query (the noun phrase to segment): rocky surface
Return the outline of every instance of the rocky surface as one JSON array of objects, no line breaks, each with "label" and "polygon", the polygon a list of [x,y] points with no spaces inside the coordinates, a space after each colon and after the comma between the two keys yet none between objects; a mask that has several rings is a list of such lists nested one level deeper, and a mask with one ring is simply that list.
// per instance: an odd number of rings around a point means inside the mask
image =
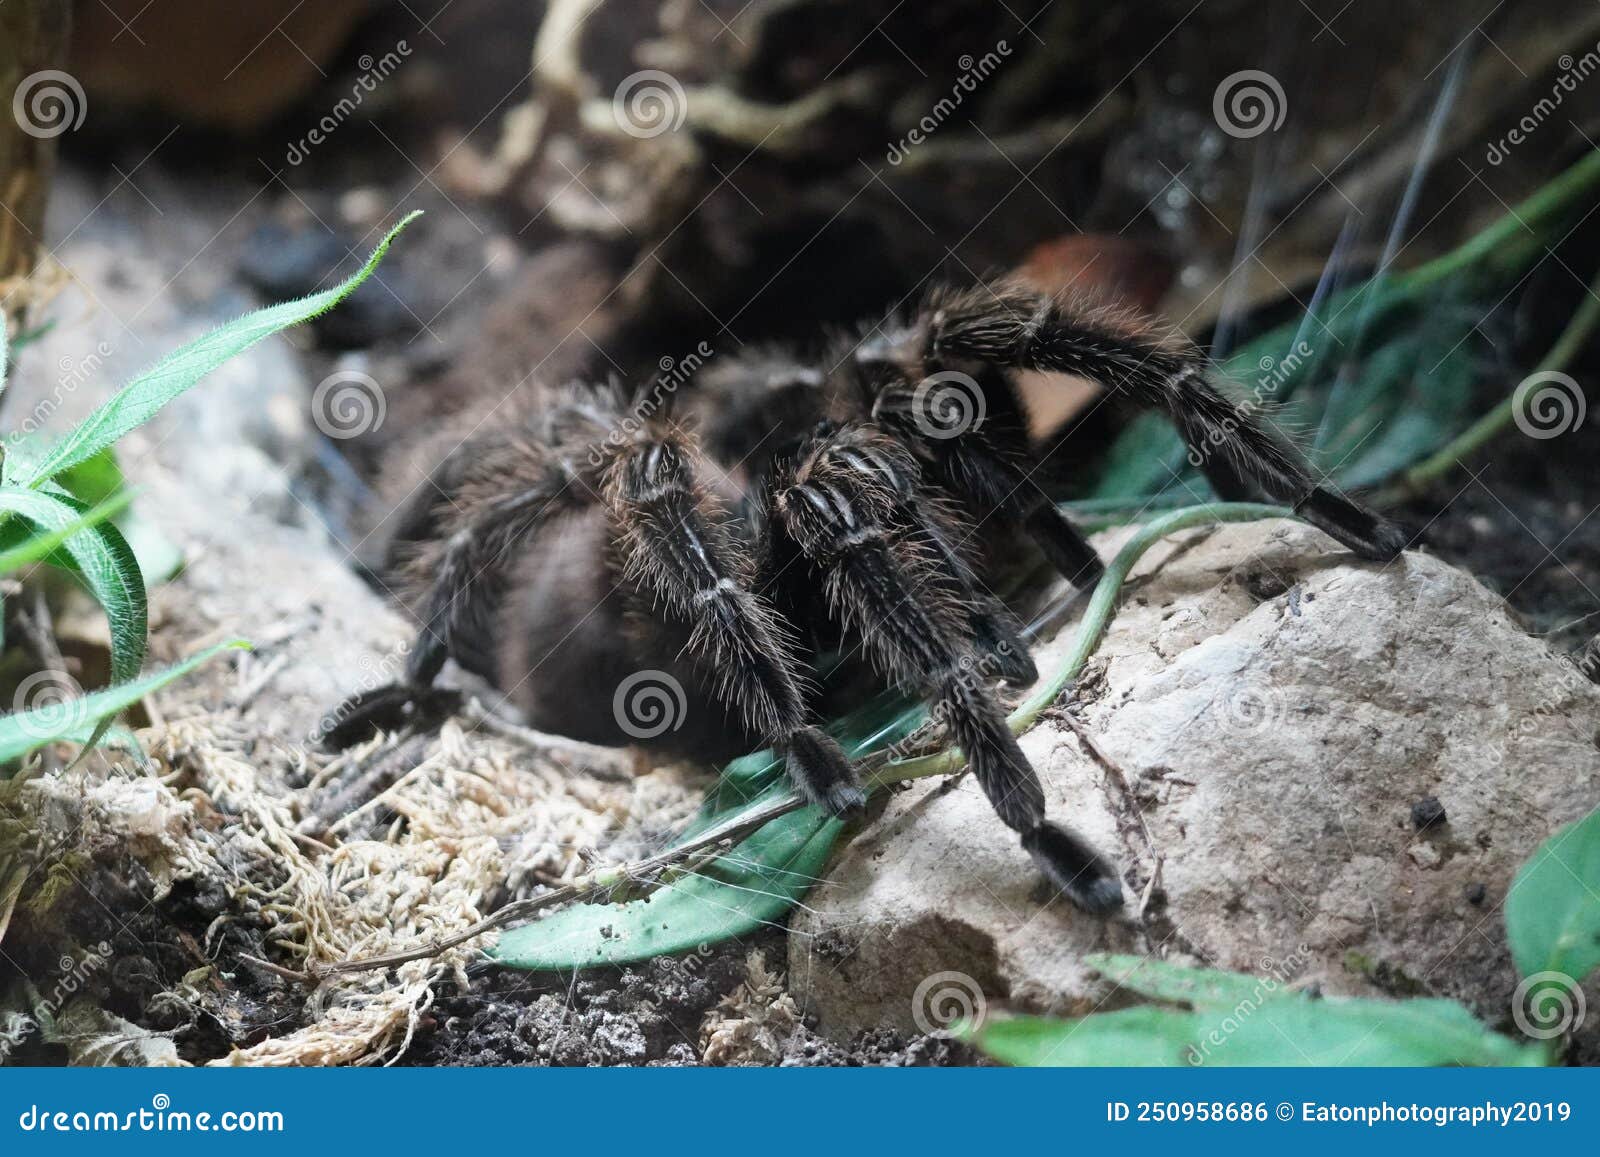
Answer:
[{"label": "rocky surface", "polygon": [[[1517,623],[1503,602],[1466,573],[1416,551],[1387,566],[1358,562],[1313,530],[1285,521],[1190,533],[1150,551],[1077,689],[1021,742],[1046,782],[1051,814],[1069,821],[1123,863],[1129,900],[1124,919],[1104,924],[1038,892],[1026,855],[995,820],[975,783],[919,784],[898,795],[843,852],[793,923],[789,967],[798,1005],[836,1039],[874,1028],[926,1031],[986,1005],[1081,1015],[1121,996],[1080,962],[1085,951],[1127,951],[1241,971],[1268,972],[1333,993],[1438,994],[1468,1001],[1492,1024],[1508,1020],[1515,981],[1499,912],[1515,870],[1554,829],[1585,814],[1600,793],[1600,688]],[[1072,636],[1071,626],[1038,654],[1043,671],[1059,664]]]}]

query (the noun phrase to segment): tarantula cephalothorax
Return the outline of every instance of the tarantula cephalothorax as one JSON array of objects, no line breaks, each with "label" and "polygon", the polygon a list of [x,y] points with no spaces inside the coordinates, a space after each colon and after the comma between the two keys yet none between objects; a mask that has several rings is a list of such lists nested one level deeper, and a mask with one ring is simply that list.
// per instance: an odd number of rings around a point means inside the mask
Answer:
[{"label": "tarantula cephalothorax", "polygon": [[571,387],[524,421],[476,433],[437,465],[396,536],[417,593],[421,629],[403,683],[357,697],[336,715],[335,744],[401,718],[426,699],[447,656],[493,681],[541,728],[619,745],[639,736],[611,708],[619,684],[645,670],[667,674],[684,689],[687,724],[655,739],[709,759],[770,743],[797,787],[815,804],[842,814],[864,802],[851,761],[815,723],[810,667],[819,654],[843,654],[827,683],[863,673],[933,699],[999,817],[1016,832],[1043,872],[1083,909],[1105,912],[1121,903],[1120,873],[1073,833],[1046,820],[1042,785],[1007,727],[990,679],[1026,684],[1038,677],[1015,616],[984,584],[1020,537],[1033,541],[1053,567],[1078,586],[1094,582],[1102,568],[1095,551],[1030,476],[1034,465],[1011,372],[1025,369],[1076,375],[1172,417],[1224,497],[1272,496],[1365,558],[1392,559],[1406,543],[1398,527],[1322,485],[1258,416],[1211,386],[1204,357],[1013,283],[935,293],[910,321],[887,322],[818,365],[773,353],[715,360],[658,413],[617,387]]}]

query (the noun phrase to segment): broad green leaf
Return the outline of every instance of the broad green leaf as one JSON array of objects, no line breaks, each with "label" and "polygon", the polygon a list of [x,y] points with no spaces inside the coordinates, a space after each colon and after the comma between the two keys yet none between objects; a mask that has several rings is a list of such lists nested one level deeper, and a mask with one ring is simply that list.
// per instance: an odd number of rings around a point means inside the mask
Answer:
[{"label": "broad green leaf", "polygon": [[1278,979],[1210,969],[1184,967],[1150,957],[1114,954],[1088,954],[1083,961],[1120,987],[1154,1000],[1187,1005],[1201,1011],[1232,1009],[1247,1001],[1259,1002],[1283,990],[1282,982]]},{"label": "broad green leaf", "polygon": [[[505,933],[490,953],[501,965],[531,970],[571,969],[624,963],[693,949],[745,934],[782,919],[817,880],[844,825],[809,806],[770,822],[717,860],[645,898],[617,904],[578,904]],[[763,750],[728,764],[694,822],[679,837],[680,844],[790,791],[781,763]],[[924,708],[885,695],[848,716],[835,730],[847,750],[859,755],[909,734],[925,716]]]},{"label": "broad green leaf", "polygon": [[413,211],[392,228],[375,249],[362,268],[346,280],[328,290],[252,312],[221,327],[174,352],[119,391],[52,447],[42,460],[20,483],[32,486],[99,453],[150,418],[165,405],[223,363],[272,334],[317,317],[339,304],[371,275],[396,235],[421,213]]},{"label": "broad green leaf", "polygon": [[975,1030],[962,1033],[977,1047],[996,1060],[1015,1067],[1170,1067],[1187,1065],[1198,1031],[1196,1014],[1151,1006],[1143,1006],[1068,1020],[1027,1017],[990,1019]]},{"label": "broad green leaf", "polygon": [[98,506],[59,529],[27,538],[18,545],[0,551],[0,575],[6,575],[47,558],[59,549],[67,538],[111,519],[128,505],[128,495],[117,496]]},{"label": "broad green leaf", "polygon": [[1489,1031],[1462,1006],[1446,1000],[1399,1001],[1315,999],[1290,994],[1223,1011],[1193,1012],[1146,1006],[1070,1020],[1027,1018],[994,1020],[966,1034],[979,1048],[1003,1063],[1022,1066],[1490,1066],[1543,1064],[1543,1052]]},{"label": "broad green leaf", "polygon": [[1516,876],[1505,902],[1505,919],[1512,955],[1519,973],[1526,978],[1552,972],[1564,975],[1576,985],[1600,966],[1600,808],[1581,820],[1557,832],[1537,849]]},{"label": "broad green leaf", "polygon": [[48,743],[74,739],[81,734],[86,723],[93,721],[108,721],[147,695],[189,672],[225,650],[247,648],[248,643],[233,641],[209,648],[169,668],[59,704],[0,717],[0,764],[17,759]]},{"label": "broad green leaf", "polygon": [[616,964],[686,951],[741,935],[780,919],[815,882],[830,853],[841,823],[809,807],[772,821],[727,854],[689,876],[682,876],[647,897],[622,904],[579,904],[506,933],[490,953],[498,962],[513,967],[536,970],[578,968]]},{"label": "broad green leaf", "polygon": [[[1200,1064],[1226,1066],[1536,1066],[1544,1063],[1544,1052],[1491,1031],[1462,1006],[1449,1000],[1421,999],[1398,1001],[1288,998],[1268,1001],[1247,1015],[1220,1018],[1199,1014],[1201,1030],[1195,1045]],[[1230,1023],[1237,1026],[1230,1036],[1226,1029]]]},{"label": "broad green leaf", "polygon": [[[133,678],[139,672],[145,654],[147,627],[146,595],[136,560],[123,538],[111,524],[102,522],[78,533],[66,535],[49,558],[77,574],[105,610],[110,628],[112,677],[119,682]],[[58,493],[0,487],[0,510],[51,534],[63,531],[81,521],[89,511],[76,500]]]},{"label": "broad green leaf", "polygon": [[8,380],[9,360],[9,328],[6,318],[0,313],[0,392],[2,392]]}]

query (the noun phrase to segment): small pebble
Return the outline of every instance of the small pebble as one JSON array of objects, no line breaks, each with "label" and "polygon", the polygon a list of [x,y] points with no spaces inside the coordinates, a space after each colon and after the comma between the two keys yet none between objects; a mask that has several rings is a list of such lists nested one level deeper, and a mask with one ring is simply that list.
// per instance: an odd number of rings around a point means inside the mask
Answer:
[{"label": "small pebble", "polygon": [[1414,803],[1411,808],[1411,820],[1416,830],[1421,831],[1431,826],[1448,822],[1446,812],[1443,806],[1435,796],[1429,795]]}]

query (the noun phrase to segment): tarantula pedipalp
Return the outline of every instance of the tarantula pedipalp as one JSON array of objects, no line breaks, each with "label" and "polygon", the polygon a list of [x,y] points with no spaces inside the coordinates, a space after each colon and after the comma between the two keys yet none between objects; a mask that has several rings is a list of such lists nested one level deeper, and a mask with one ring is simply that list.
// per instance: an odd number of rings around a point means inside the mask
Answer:
[{"label": "tarantula pedipalp", "polygon": [[819,654],[841,653],[831,685],[863,673],[934,700],[992,805],[1048,877],[1083,909],[1105,912],[1121,903],[1120,873],[1067,828],[1047,822],[1042,785],[1008,729],[990,679],[1026,684],[1038,676],[1012,611],[985,585],[1009,542],[1031,540],[1057,572],[1081,587],[1099,578],[1101,560],[1038,484],[1012,371],[1037,370],[1084,377],[1173,419],[1226,498],[1263,493],[1285,503],[1365,558],[1388,560],[1406,545],[1399,528],[1320,483],[1259,415],[1211,385],[1204,357],[1020,286],[1003,283],[934,294],[911,320],[885,322],[820,365],[773,353],[718,360],[657,413],[614,386],[575,386],[525,421],[474,435],[436,466],[396,538],[417,592],[421,630],[401,684],[352,699],[330,739],[343,743],[427,697],[447,657],[495,682],[538,727],[619,745],[642,737],[612,706],[617,689],[646,670],[669,678],[685,695],[678,727],[651,735],[652,743],[712,759],[770,743],[807,799],[838,814],[864,802],[853,767],[836,742],[816,726],[812,670]]}]

